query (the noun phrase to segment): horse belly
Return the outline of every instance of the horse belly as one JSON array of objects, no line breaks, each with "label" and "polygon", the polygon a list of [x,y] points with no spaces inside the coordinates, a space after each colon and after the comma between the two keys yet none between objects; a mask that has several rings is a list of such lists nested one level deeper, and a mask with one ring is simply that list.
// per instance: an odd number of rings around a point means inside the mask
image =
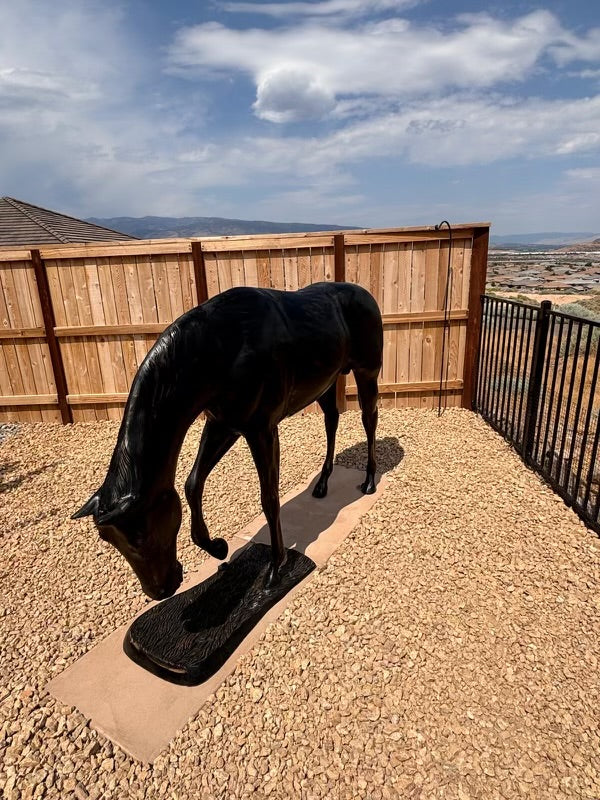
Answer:
[{"label": "horse belly", "polygon": [[296,362],[292,369],[292,379],[289,393],[286,404],[286,414],[289,416],[296,413],[318,399],[333,384],[345,365],[345,348],[337,346],[331,351],[315,348],[313,358],[309,361]]}]

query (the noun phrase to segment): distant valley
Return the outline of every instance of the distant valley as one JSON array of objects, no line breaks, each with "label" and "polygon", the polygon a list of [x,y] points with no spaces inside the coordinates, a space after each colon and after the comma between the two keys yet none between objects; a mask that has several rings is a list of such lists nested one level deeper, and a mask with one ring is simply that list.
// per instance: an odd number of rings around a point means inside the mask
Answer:
[{"label": "distant valley", "polygon": [[600,238],[600,233],[586,232],[542,232],[536,233],[499,235],[491,234],[490,243],[492,248],[499,249],[532,250],[530,249],[549,250],[580,245],[584,248],[589,247],[593,250],[594,240]]}]

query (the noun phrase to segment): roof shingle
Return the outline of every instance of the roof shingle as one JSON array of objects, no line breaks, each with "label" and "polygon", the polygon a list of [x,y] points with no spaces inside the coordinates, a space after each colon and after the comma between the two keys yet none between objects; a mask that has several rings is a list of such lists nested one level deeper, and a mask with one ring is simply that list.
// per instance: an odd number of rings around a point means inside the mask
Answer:
[{"label": "roof shingle", "polygon": [[94,241],[117,241],[135,239],[135,237],[106,228],[9,197],[1,197],[0,202],[0,247],[27,246],[56,243],[82,243]]}]

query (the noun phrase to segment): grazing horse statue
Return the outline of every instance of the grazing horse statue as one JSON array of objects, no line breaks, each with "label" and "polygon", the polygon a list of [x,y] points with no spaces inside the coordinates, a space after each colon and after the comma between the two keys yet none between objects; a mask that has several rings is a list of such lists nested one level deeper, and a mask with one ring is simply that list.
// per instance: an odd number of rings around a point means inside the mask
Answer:
[{"label": "grazing horse statue", "polygon": [[130,563],[146,594],[157,601],[173,594],[182,582],[182,568],[176,557],[176,539],[182,517],[181,502],[174,486],[177,459],[187,430],[202,411],[206,417],[196,460],[184,488],[191,511],[191,536],[196,545],[222,560],[229,550],[225,539],[211,539],[202,514],[202,494],[209,473],[242,434],[248,443],[259,476],[262,505],[270,531],[273,557],[265,588],[276,584],[286,557],[280,524],[278,423],[317,400],[325,415],[327,451],[321,474],[312,494],[324,498],[333,466],[335,439],[339,415],[336,403],[336,378],[341,374],[354,373],[368,445],[368,458],[363,493],[375,492],[375,433],[377,422],[378,375],[382,361],[382,320],[374,298],[360,286],[347,283],[318,283],[294,292],[244,287],[229,289],[182,315],[162,333],[145,358],[134,379],[111,461],[103,484],[72,518],[93,515],[100,537],[114,545]]}]

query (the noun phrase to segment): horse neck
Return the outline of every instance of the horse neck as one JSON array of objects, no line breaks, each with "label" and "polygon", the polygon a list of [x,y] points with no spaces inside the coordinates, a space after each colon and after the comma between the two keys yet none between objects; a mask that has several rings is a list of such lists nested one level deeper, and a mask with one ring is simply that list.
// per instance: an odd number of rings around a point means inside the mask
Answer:
[{"label": "horse neck", "polygon": [[[185,345],[180,336],[168,339],[143,365],[133,383],[110,468],[120,486],[117,495],[127,493],[144,495],[173,487],[178,456],[187,430],[206,405],[204,386],[210,386],[210,379],[205,368],[200,369],[197,358],[187,358]],[[202,352],[198,345],[195,353]]]}]

